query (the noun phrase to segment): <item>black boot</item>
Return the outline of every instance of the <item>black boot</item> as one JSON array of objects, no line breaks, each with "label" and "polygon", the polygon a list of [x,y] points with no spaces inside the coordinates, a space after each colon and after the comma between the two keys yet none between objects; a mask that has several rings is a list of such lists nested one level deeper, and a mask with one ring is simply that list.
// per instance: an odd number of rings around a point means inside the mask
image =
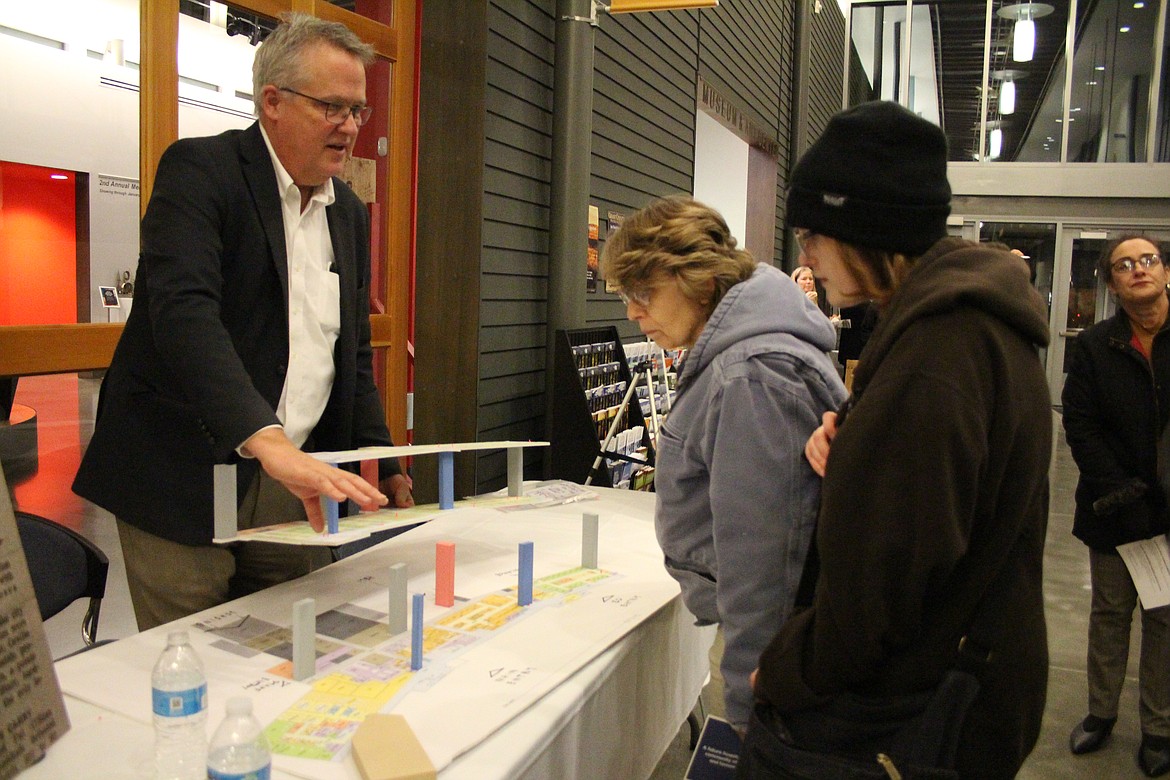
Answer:
[{"label": "black boot", "polygon": [[1139,766],[1147,777],[1157,777],[1170,772],[1170,737],[1158,737],[1142,733],[1143,734],[1137,757]]},{"label": "black boot", "polygon": [[1111,733],[1117,718],[1108,719],[1100,718],[1090,714],[1072,730],[1069,740],[1070,750],[1075,755],[1087,754],[1098,750],[1103,747]]}]

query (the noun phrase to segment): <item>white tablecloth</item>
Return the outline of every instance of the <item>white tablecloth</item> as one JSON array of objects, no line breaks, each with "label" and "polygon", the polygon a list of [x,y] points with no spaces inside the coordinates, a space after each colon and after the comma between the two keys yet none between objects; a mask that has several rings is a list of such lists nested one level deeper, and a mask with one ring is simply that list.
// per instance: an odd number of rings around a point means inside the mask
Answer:
[{"label": "white tablecloth", "polygon": [[[714,629],[698,629],[676,594],[608,647],[599,648],[553,687],[460,754],[439,773],[441,778],[580,778],[648,776],[692,708],[708,672],[708,653]],[[302,579],[225,606],[255,615],[265,609],[279,614],[307,592],[315,593],[318,614],[334,605],[331,593],[344,602],[346,584],[365,571],[376,579],[389,561],[406,560],[413,590],[433,590],[433,541],[448,537],[457,544],[456,593],[476,597],[460,587],[476,573],[515,567],[514,539],[502,537],[522,533],[536,542],[537,578],[579,554],[580,538],[575,522],[585,510],[602,516],[599,567],[617,570],[628,585],[646,582],[650,591],[661,587],[661,556],[652,536],[653,495],[600,489],[601,500],[517,513],[492,513],[482,519],[452,514],[450,523],[443,518]],[[95,778],[149,778],[152,736],[147,705],[149,667],[169,628],[190,625],[201,617],[196,616],[61,662],[58,669],[74,728],[48,752],[46,759],[20,776],[32,780],[73,776]],[[234,669],[208,669],[212,702],[209,728],[219,719]],[[294,768],[275,766],[274,777],[316,777],[311,764],[301,761]],[[359,778],[351,757],[342,764],[319,762],[323,768],[346,777]],[[122,709],[102,702],[111,687],[118,688],[132,705]],[[499,546],[483,541],[499,530]],[[615,543],[639,549],[613,549]]]}]

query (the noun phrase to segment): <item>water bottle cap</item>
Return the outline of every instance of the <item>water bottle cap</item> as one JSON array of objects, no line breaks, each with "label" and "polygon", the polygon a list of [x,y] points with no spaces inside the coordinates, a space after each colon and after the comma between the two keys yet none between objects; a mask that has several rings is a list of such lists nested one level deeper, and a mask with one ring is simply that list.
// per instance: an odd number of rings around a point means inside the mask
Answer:
[{"label": "water bottle cap", "polygon": [[226,711],[229,716],[243,716],[252,714],[252,700],[247,697],[231,697],[226,704]]},{"label": "water bottle cap", "polygon": [[188,632],[184,630],[177,630],[168,633],[168,646],[185,645],[189,643],[189,639]]}]

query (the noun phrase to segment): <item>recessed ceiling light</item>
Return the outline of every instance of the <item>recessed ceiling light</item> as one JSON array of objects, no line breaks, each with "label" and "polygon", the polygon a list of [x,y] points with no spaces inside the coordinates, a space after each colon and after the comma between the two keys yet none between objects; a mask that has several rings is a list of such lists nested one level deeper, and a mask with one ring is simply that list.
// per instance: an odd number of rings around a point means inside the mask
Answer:
[{"label": "recessed ceiling light", "polygon": [[1126,26],[1122,26],[1119,31],[1122,33],[1126,33],[1130,31],[1131,28],[1127,25]]},{"label": "recessed ceiling light", "polygon": [[61,180],[68,180],[68,175],[59,173],[50,174],[52,179]]},{"label": "recessed ceiling light", "polygon": [[1146,3],[1139,0],[1138,1],[1133,3],[1133,8],[1137,9],[1141,9],[1145,7]]},{"label": "recessed ceiling light", "polygon": [[1102,72],[1106,70],[1106,66],[1102,65],[1098,65],[1094,67],[1096,71],[1100,71]]}]

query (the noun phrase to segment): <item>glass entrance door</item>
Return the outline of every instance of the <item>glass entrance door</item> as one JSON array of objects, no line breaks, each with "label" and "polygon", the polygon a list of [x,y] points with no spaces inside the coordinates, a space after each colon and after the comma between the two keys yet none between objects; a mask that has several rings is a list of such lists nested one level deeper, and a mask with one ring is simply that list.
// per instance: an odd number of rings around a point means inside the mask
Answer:
[{"label": "glass entrance door", "polygon": [[1046,367],[1053,404],[1059,404],[1067,370],[1068,346],[1084,329],[1113,315],[1116,309],[1115,301],[1108,291],[1105,279],[1099,277],[1096,267],[1101,253],[1111,240],[1126,234],[1141,233],[1164,245],[1170,237],[1169,230],[1145,230],[1137,228],[1124,228],[1092,229],[1064,224],[1059,241],[1059,249],[1052,289],[1054,294],[1050,323],[1051,338]]}]

